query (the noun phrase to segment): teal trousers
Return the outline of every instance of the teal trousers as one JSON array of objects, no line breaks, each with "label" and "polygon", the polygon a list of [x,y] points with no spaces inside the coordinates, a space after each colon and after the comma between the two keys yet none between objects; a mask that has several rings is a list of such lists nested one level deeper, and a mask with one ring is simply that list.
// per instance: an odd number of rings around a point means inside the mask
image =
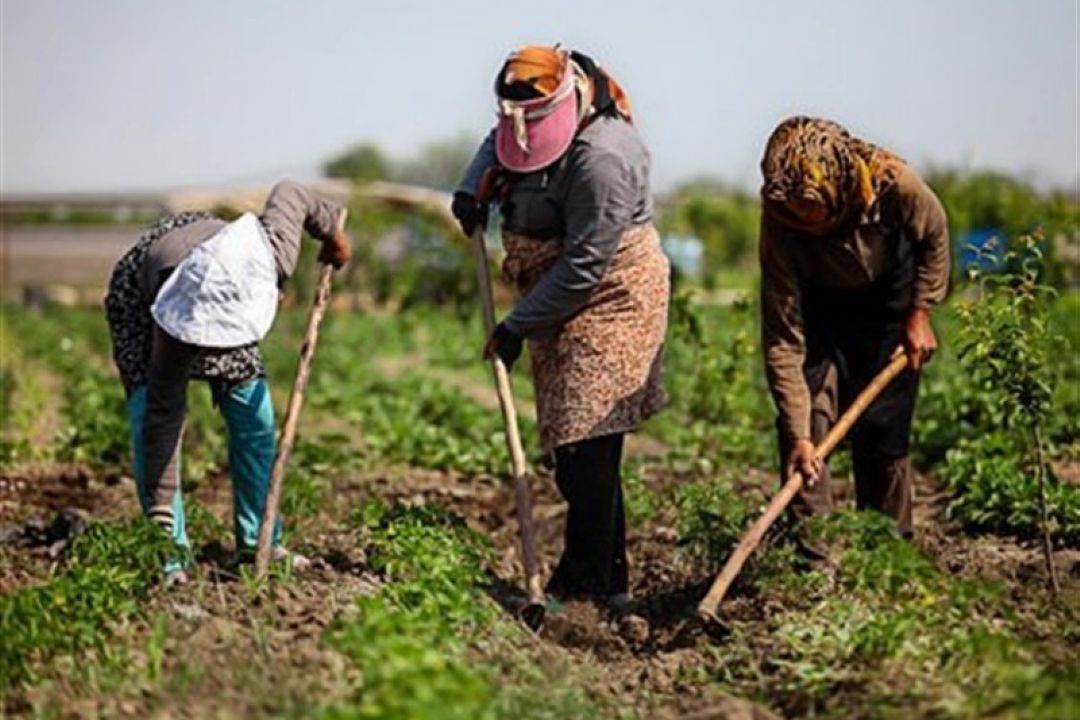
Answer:
[{"label": "teal trousers", "polygon": [[[276,432],[273,407],[268,382],[260,377],[225,391],[215,392],[215,401],[225,421],[228,440],[228,457],[234,497],[233,521],[237,552],[243,554],[254,551],[269,487],[269,482],[276,451]],[[132,435],[134,472],[140,505],[145,513],[150,508],[152,497],[146,482],[146,464],[143,427],[147,407],[146,386],[138,386],[130,392],[127,403]],[[177,569],[190,562],[190,543],[187,533],[183,501],[179,482],[173,500],[174,529],[173,538],[174,544],[187,551],[185,560],[170,562],[167,571]],[[275,522],[273,542],[276,546],[280,542],[281,522],[279,517]]]}]

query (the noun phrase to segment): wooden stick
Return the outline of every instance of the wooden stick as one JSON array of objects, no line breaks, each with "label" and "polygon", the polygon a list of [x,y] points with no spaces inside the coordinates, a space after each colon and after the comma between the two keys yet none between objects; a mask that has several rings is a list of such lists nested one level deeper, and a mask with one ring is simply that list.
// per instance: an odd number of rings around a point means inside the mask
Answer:
[{"label": "wooden stick", "polygon": [[[706,622],[719,622],[716,611],[730,586],[741,570],[746,561],[759,544],[765,533],[800,490],[804,481],[800,472],[794,472],[762,514],[750,527],[734,550],[698,607],[697,612],[700,619]],[[908,366],[906,353],[895,356],[858,396],[815,449],[815,456],[822,461],[831,453],[866,409],[890,382]]]},{"label": "wooden stick", "polygon": [[[514,485],[517,517],[519,526],[528,603],[522,614],[528,623],[535,626],[542,620],[544,609],[544,596],[541,584],[532,515],[532,498],[526,474],[525,459],[518,426],[516,410],[506,366],[497,354],[492,357],[491,362],[499,403],[502,414]],[[476,253],[479,288],[483,310],[484,327],[489,338],[495,327],[494,297],[483,228],[479,227],[472,233]]]},{"label": "wooden stick", "polygon": [[314,302],[309,317],[305,337],[301,348],[296,375],[291,392],[278,444],[277,452],[271,475],[270,484],[259,532],[255,568],[256,578],[263,579],[268,571],[271,554],[271,544],[288,457],[293,446],[304,396],[310,373],[318,338],[319,326],[328,307],[334,268],[326,263],[321,269]]}]

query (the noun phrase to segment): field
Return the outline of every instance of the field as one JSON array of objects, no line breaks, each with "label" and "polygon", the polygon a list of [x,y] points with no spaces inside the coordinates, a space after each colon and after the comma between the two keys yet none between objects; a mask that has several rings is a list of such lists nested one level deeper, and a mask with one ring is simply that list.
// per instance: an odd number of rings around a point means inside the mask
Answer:
[{"label": "field", "polygon": [[[138,517],[129,464],[129,432],[101,313],[91,310],[3,306],[1,331],[4,413],[0,478],[0,697],[9,716],[463,718],[1075,717],[1080,701],[1080,461],[1076,293],[1045,301],[1047,316],[1066,344],[1047,357],[1053,390],[1044,426],[1049,464],[1049,517],[1061,593],[1051,596],[1040,546],[1035,475],[997,387],[963,368],[955,339],[972,320],[958,299],[937,318],[945,347],[924,378],[916,435],[919,468],[916,540],[900,541],[881,517],[845,511],[815,526],[833,558],[825,567],[802,568],[779,533],[753,562],[722,609],[726,624],[720,633],[705,633],[692,619],[694,606],[745,525],[777,485],[772,413],[760,369],[754,306],[746,301],[720,307],[687,290],[674,302],[667,368],[672,405],[629,443],[626,467],[634,603],[630,613],[617,619],[575,602],[557,610],[537,635],[523,628],[508,610],[521,595],[512,494],[494,394],[477,352],[482,336],[476,313],[455,313],[420,305],[398,312],[334,310],[326,322],[284,498],[288,544],[317,559],[315,572],[301,576],[282,570],[264,584],[231,564],[231,502],[222,425],[203,386],[192,390],[183,469],[198,570],[194,584],[167,591],[158,584],[163,546]],[[265,346],[278,409],[284,407],[306,314],[301,306],[283,313]],[[544,463],[531,443],[536,522],[545,566],[558,556],[564,511]],[[526,373],[514,371],[526,442],[535,443]],[[832,462],[842,477],[849,463],[842,452]]]}]

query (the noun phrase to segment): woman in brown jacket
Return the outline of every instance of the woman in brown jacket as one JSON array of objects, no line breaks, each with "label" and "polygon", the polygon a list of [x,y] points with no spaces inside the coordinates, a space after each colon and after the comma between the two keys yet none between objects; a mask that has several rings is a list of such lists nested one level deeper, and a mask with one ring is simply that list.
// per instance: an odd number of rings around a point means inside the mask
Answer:
[{"label": "woman in brown jacket", "polygon": [[950,270],[950,249],[945,212],[936,196],[911,168],[892,153],[854,137],[834,121],[796,116],[781,123],[769,138],[763,162],[761,245],[763,340],[768,381],[779,413],[778,423],[785,475],[797,468],[808,481],[792,506],[795,518],[828,511],[833,506],[827,468],[814,459],[813,450],[840,413],[899,347],[908,354],[911,365],[868,409],[850,433],[858,507],[876,509],[893,517],[904,535],[912,533],[912,482],[908,456],[919,371],[937,347],[929,316],[932,308],[945,298]]}]

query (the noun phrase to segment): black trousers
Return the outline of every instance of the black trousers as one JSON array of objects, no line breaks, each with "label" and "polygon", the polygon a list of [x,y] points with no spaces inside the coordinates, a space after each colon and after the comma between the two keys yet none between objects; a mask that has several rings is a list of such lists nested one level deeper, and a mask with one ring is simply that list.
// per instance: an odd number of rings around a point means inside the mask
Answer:
[{"label": "black trousers", "polygon": [[569,505],[563,554],[547,586],[547,592],[559,597],[605,597],[629,591],[625,517],[621,485],[621,464],[624,434],[619,433],[581,441],[556,448],[555,480],[560,492]]}]

